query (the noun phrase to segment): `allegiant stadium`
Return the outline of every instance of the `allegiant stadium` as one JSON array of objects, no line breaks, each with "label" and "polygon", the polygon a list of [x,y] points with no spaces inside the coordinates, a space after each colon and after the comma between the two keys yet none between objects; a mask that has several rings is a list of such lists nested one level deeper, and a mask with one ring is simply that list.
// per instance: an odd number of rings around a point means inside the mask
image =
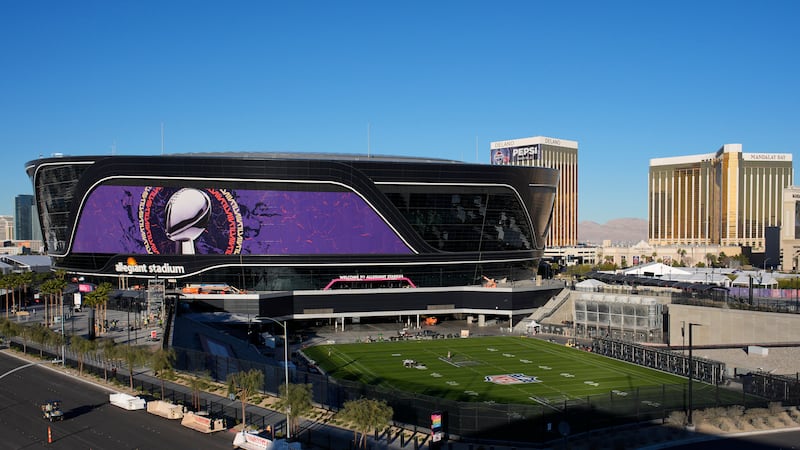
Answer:
[{"label": "allegiant stadium", "polygon": [[[441,159],[331,154],[241,153],[199,153],[152,156],[61,156],[38,159],[27,163],[47,254],[52,257],[54,267],[93,280],[162,280],[176,295],[191,296],[219,310],[288,319],[385,316],[408,314],[527,314],[547,301],[559,289],[537,282],[537,270],[550,224],[559,172],[550,168],[471,164]],[[202,286],[217,286],[217,290],[201,292]],[[192,291],[180,290],[185,286],[196,286]]]}]

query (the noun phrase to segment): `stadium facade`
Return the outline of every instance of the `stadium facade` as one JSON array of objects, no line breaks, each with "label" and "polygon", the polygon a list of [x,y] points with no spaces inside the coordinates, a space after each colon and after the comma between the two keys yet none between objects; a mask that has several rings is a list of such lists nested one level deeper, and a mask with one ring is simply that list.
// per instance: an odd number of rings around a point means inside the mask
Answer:
[{"label": "stadium facade", "polygon": [[[179,285],[191,283],[220,283],[244,289],[252,296],[207,295],[204,300],[226,310],[258,315],[300,318],[366,315],[435,310],[441,313],[497,310],[510,314],[528,312],[551,296],[533,282],[549,231],[559,172],[550,168],[476,165],[436,159],[321,154],[209,153],[159,156],[64,156],[34,160],[25,167],[31,179],[46,249],[58,269],[96,279],[112,277],[167,280]],[[498,280],[497,289],[485,289],[485,280]]]}]

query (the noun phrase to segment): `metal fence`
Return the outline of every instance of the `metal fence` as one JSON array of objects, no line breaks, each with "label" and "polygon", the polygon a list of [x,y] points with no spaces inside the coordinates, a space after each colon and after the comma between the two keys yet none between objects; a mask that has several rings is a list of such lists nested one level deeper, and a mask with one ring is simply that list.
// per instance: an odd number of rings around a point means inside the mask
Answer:
[{"label": "metal fence", "polygon": [[725,382],[725,363],[700,357],[690,358],[686,355],[661,348],[657,348],[626,341],[604,338],[595,338],[592,343],[592,352],[620,360],[631,362],[638,365],[682,376],[688,376],[691,369],[696,380],[715,385]]},{"label": "metal fence", "polygon": [[795,376],[777,375],[761,372],[755,372],[746,374],[742,376],[743,386],[743,391],[749,394],[756,395],[767,399],[771,401],[780,402],[785,406],[795,406],[800,405],[800,374],[795,374]]}]

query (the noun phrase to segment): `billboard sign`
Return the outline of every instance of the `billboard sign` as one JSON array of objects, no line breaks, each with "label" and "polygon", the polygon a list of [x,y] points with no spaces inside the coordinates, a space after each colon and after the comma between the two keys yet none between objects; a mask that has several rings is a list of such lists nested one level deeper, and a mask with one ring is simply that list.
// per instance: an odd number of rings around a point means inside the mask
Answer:
[{"label": "billboard sign", "polygon": [[81,209],[71,248],[71,253],[95,253],[136,255],[295,255],[318,254],[408,254],[412,251],[396,232],[361,196],[349,191],[322,191],[197,188],[190,187],[101,185],[89,194]]},{"label": "billboard sign", "polygon": [[432,442],[437,442],[441,441],[444,435],[443,429],[442,414],[439,410],[431,414],[431,438]]},{"label": "billboard sign", "polygon": [[540,144],[534,144],[532,145],[528,145],[513,147],[505,147],[493,149],[491,151],[491,165],[512,165],[540,159]]}]

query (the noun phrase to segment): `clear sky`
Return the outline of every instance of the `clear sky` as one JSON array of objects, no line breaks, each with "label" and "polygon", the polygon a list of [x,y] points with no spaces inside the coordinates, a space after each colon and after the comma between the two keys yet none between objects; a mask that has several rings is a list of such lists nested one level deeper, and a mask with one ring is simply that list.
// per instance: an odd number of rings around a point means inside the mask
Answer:
[{"label": "clear sky", "polygon": [[0,214],[12,216],[14,195],[33,192],[23,166],[41,155],[160,154],[162,122],[165,153],[220,151],[266,151],[364,153],[438,157],[489,164],[489,142],[540,135],[579,141],[579,221],[603,222],[620,217],[647,218],[647,177],[650,158],[715,152],[725,143],[743,143],[743,152],[797,153],[800,129],[800,2],[794,1],[463,1],[94,1],[0,0],[0,147],[4,165],[0,179]]}]

